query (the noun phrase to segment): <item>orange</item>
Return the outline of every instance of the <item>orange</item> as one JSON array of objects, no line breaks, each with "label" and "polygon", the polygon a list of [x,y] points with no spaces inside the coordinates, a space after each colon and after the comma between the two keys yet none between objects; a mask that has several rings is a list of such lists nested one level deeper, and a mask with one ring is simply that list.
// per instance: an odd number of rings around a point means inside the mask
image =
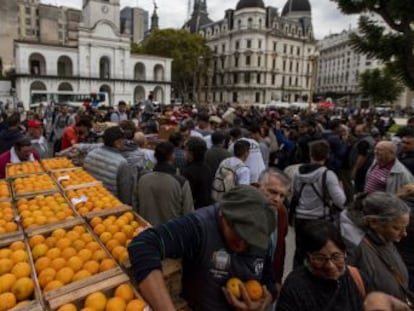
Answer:
[{"label": "orange", "polygon": [[59,239],[58,237],[57,243],[57,247],[61,249],[62,250],[71,246],[72,245],[72,241],[68,238],[61,238]]},{"label": "orange", "polygon": [[52,261],[51,260],[51,259],[46,257],[42,257],[42,258],[37,259],[35,265],[36,272],[39,273],[50,266]]},{"label": "orange", "polygon": [[12,253],[12,251],[10,249],[6,248],[2,249],[0,249],[0,259],[5,258],[9,258],[9,257]]},{"label": "orange", "polygon": [[56,274],[56,275],[55,279],[59,281],[63,284],[67,284],[71,282],[74,275],[74,271],[69,267],[67,267],[60,269]]},{"label": "orange", "polygon": [[73,240],[72,247],[79,252],[81,250],[85,248],[86,244],[83,240],[75,240],[74,242]]},{"label": "orange", "polygon": [[111,233],[113,235],[121,230],[119,228],[117,225],[110,225],[107,227],[107,231]]},{"label": "orange", "polygon": [[72,257],[77,255],[77,251],[73,248],[72,247],[68,247],[64,249],[63,248],[61,255],[63,258],[67,260],[71,258]]},{"label": "orange", "polygon": [[126,250],[125,247],[121,246],[117,246],[112,249],[111,253],[115,259],[119,260],[121,256],[124,252]]},{"label": "orange", "polygon": [[56,246],[57,240],[55,237],[51,236],[47,238],[46,237],[45,244],[50,248],[54,248]]},{"label": "orange", "polygon": [[94,241],[90,242],[86,245],[86,248],[92,251],[93,252],[94,252],[101,249],[101,247],[98,242]]},{"label": "orange", "polygon": [[78,240],[80,238],[80,234],[75,231],[70,231],[66,234],[66,238],[70,239],[72,242]]},{"label": "orange", "polygon": [[1,302],[0,307],[0,311],[5,311],[13,308],[16,304],[16,298],[13,293],[8,292],[6,293],[0,294],[0,300]]},{"label": "orange", "polygon": [[56,275],[56,273],[55,269],[51,268],[47,268],[43,270],[38,276],[39,283],[42,288],[44,288],[52,281],[53,281]]},{"label": "orange", "polygon": [[106,231],[106,226],[103,224],[99,224],[94,227],[94,231],[97,235],[101,235],[102,233]]},{"label": "orange", "polygon": [[10,259],[15,263],[22,262],[28,262],[29,260],[29,258],[27,252],[24,250],[16,250],[10,255]]},{"label": "orange", "polygon": [[56,310],[58,311],[76,311],[78,310],[76,306],[73,304],[67,304],[63,305]]},{"label": "orange", "polygon": [[58,239],[60,239],[64,237],[65,237],[66,233],[66,230],[62,229],[59,229],[55,230],[52,234],[52,236]]},{"label": "orange", "polygon": [[20,241],[17,241],[13,243],[9,246],[9,249],[13,251],[20,250],[24,250],[26,248],[24,242]]},{"label": "orange", "polygon": [[231,278],[227,281],[226,286],[227,290],[231,293],[232,293],[235,298],[239,299],[241,298],[241,294],[240,287],[239,287],[242,283],[242,281],[240,279],[236,278]]},{"label": "orange", "polygon": [[95,292],[97,293],[90,294],[86,299],[84,305],[84,307],[89,308],[91,308],[97,311],[105,311],[105,307],[107,302],[107,299],[105,295],[101,292]]},{"label": "orange", "polygon": [[93,228],[97,225],[102,223],[102,218],[100,217],[93,217],[90,222],[90,223]]},{"label": "orange", "polygon": [[115,291],[114,296],[117,297],[121,298],[127,303],[134,299],[134,293],[131,286],[128,284],[123,284],[119,286],[118,286]]},{"label": "orange", "polygon": [[93,275],[99,272],[100,267],[99,263],[93,260],[90,260],[84,264],[83,269],[87,270],[87,271]]},{"label": "orange", "polygon": [[100,249],[96,251],[95,251],[92,256],[92,259],[96,261],[100,261],[107,258],[108,257],[105,251],[101,249]]},{"label": "orange", "polygon": [[31,273],[31,269],[30,265],[26,262],[19,262],[12,268],[11,273],[16,276],[17,279],[25,277],[29,277]]},{"label": "orange", "polygon": [[87,278],[91,276],[91,273],[89,271],[85,270],[81,270],[77,272],[76,272],[74,276],[73,277],[72,282],[79,281]]},{"label": "orange", "polygon": [[67,264],[67,266],[71,268],[74,272],[76,272],[82,269],[83,265],[83,261],[77,256],[75,256],[68,259]]},{"label": "orange", "polygon": [[53,248],[47,251],[49,252],[46,253],[46,257],[47,257],[53,260],[54,259],[59,258],[61,255],[61,250],[58,248]]},{"label": "orange", "polygon": [[1,276],[0,277],[0,294],[5,292],[9,292],[16,281],[17,280],[16,276],[10,273],[8,273]]},{"label": "orange", "polygon": [[32,296],[34,289],[34,284],[33,280],[27,277],[23,277],[23,278],[18,279],[15,283],[12,288],[12,292],[15,296],[18,302],[19,301],[26,300]]},{"label": "orange", "polygon": [[93,255],[91,251],[87,249],[83,249],[78,252],[78,256],[84,263],[88,261],[92,258],[92,254]]},{"label": "orange", "polygon": [[112,234],[108,232],[103,232],[99,237],[101,241],[105,244],[112,239]]},{"label": "orange", "polygon": [[128,262],[129,258],[129,254],[127,250],[128,249],[124,249],[124,250],[121,254],[118,259],[119,262],[124,265]]},{"label": "orange", "polygon": [[105,245],[108,250],[111,251],[117,246],[119,246],[119,244],[118,240],[112,239],[108,241]]},{"label": "orange", "polygon": [[77,234],[82,234],[86,232],[85,228],[83,226],[77,225],[79,226],[76,226],[72,229],[73,231],[79,233]]},{"label": "orange", "polygon": [[125,245],[127,238],[126,234],[122,232],[116,232],[113,236],[114,239],[118,240],[118,241],[121,245]]},{"label": "orange", "polygon": [[86,243],[88,243],[94,241],[94,240],[93,236],[89,233],[84,233],[81,235],[81,239]]},{"label": "orange", "polygon": [[105,311],[124,311],[126,307],[126,302],[122,299],[118,297],[114,297],[109,299],[106,306]]},{"label": "orange", "polygon": [[42,243],[46,240],[44,236],[42,235],[36,235],[32,236],[29,240],[29,244],[31,248],[35,248],[33,247],[39,244]]},{"label": "orange", "polygon": [[63,268],[67,265],[67,263],[65,259],[61,257],[55,259],[51,262],[50,267],[57,271]]},{"label": "orange", "polygon": [[107,258],[108,259],[103,259],[100,265],[100,271],[103,272],[111,269],[116,267],[116,264],[114,260]]},{"label": "orange", "polygon": [[18,227],[16,223],[12,222],[7,222],[9,223],[6,223],[5,227],[5,231],[8,232],[14,232],[18,230]]},{"label": "orange", "polygon": [[47,252],[49,249],[47,245],[42,243],[37,245],[32,249],[32,254],[34,259],[36,260],[38,258],[45,256]]},{"label": "orange", "polygon": [[0,259],[0,275],[2,275],[10,272],[13,267],[14,264],[12,260],[8,258],[2,258],[4,259]]},{"label": "orange", "polygon": [[254,280],[250,280],[244,283],[247,292],[251,300],[256,301],[262,298],[263,296],[263,290],[262,286],[258,281]]},{"label": "orange", "polygon": [[49,291],[54,290],[63,286],[65,285],[61,282],[57,280],[54,280],[50,282],[44,287],[44,291],[47,292]]},{"label": "orange", "polygon": [[132,226],[128,225],[127,225],[122,228],[122,232],[128,237],[126,238],[132,238],[134,233],[134,228]]},{"label": "orange", "polygon": [[145,302],[139,299],[135,299],[131,301],[130,301],[126,307],[125,311],[143,311],[147,305],[146,304]]}]

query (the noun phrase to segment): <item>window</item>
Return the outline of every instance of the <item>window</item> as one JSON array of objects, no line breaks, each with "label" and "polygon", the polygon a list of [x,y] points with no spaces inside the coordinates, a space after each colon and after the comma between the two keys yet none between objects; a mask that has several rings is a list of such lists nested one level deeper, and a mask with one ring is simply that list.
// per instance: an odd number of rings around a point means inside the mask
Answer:
[{"label": "window", "polygon": [[234,84],[237,84],[238,82],[238,74],[236,73],[234,74],[233,75],[233,80]]},{"label": "window", "polygon": [[238,67],[239,65],[239,58],[237,55],[234,60],[235,62],[234,63],[235,67]]},{"label": "window", "polygon": [[238,50],[240,47],[240,41],[236,41],[235,44],[235,50]]},{"label": "window", "polygon": [[248,72],[247,71],[244,75],[244,82],[247,84],[249,84],[251,79],[250,77],[250,73]]},{"label": "window", "polygon": [[256,92],[255,97],[255,102],[258,103],[260,102],[260,92]]},{"label": "window", "polygon": [[286,54],[287,52],[287,45],[285,44],[284,43],[283,52],[284,53]]},{"label": "window", "polygon": [[259,72],[256,77],[256,83],[259,84],[261,83],[261,75]]},{"label": "window", "polygon": [[293,63],[291,60],[289,63],[289,72],[292,72],[293,68]]},{"label": "window", "polygon": [[295,86],[298,86],[298,78],[296,76],[295,81]]},{"label": "window", "polygon": [[276,53],[277,47],[277,43],[275,42],[273,42],[273,51],[275,51]]},{"label": "window", "polygon": [[262,40],[258,40],[258,49],[261,49],[262,47]]},{"label": "window", "polygon": [[251,61],[251,57],[250,56],[246,56],[246,65],[249,66],[250,66]]},{"label": "window", "polygon": [[253,25],[253,21],[252,18],[249,18],[248,21],[248,29],[251,29]]},{"label": "window", "polygon": [[25,7],[25,13],[29,15],[31,14],[31,8],[29,7]]},{"label": "window", "polygon": [[294,51],[294,46],[291,46],[290,49],[290,54],[294,55],[292,54],[294,54],[293,49]]},{"label": "window", "polygon": [[272,76],[272,85],[275,85],[276,80],[276,76],[274,73]]},{"label": "window", "polygon": [[32,29],[26,29],[25,33],[26,31],[26,36],[31,36],[33,33]]},{"label": "window", "polygon": [[299,56],[301,54],[301,50],[300,47],[297,47],[297,55]]},{"label": "window", "polygon": [[296,71],[298,74],[299,70],[299,62],[297,62],[296,65]]},{"label": "window", "polygon": [[238,102],[238,96],[237,92],[234,92],[233,95],[233,101],[234,103]]},{"label": "window", "polygon": [[241,28],[241,20],[238,20],[237,25],[239,31]]},{"label": "window", "polygon": [[273,58],[272,63],[272,68],[275,69],[276,67],[276,60],[277,59]]},{"label": "window", "polygon": [[214,46],[214,53],[217,54],[218,52],[218,46]]},{"label": "window", "polygon": [[251,40],[249,39],[247,40],[246,41],[246,46],[247,48],[251,48]]},{"label": "window", "polygon": [[226,50],[226,45],[224,44],[222,44],[222,52],[224,53]]},{"label": "window", "polygon": [[261,67],[261,56],[258,56],[258,67]]},{"label": "window", "polygon": [[221,67],[224,68],[225,66],[225,59],[223,56],[221,59]]},{"label": "window", "polygon": [[292,77],[289,77],[289,86],[293,85],[292,84]]},{"label": "window", "polygon": [[31,19],[30,18],[26,18],[25,20],[25,24],[29,26],[31,25]]},{"label": "window", "polygon": [[259,19],[259,29],[262,29],[262,19]]},{"label": "window", "polygon": [[283,60],[283,68],[282,66],[284,72],[285,70],[286,72],[286,60]]},{"label": "window", "polygon": [[282,87],[286,86],[285,85],[285,76],[282,76]]}]

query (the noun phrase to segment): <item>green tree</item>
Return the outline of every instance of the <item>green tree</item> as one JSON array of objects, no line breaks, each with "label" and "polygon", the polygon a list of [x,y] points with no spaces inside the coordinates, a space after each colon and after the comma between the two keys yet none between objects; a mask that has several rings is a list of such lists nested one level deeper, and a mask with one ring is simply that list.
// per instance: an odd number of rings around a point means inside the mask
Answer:
[{"label": "green tree", "polygon": [[398,99],[404,89],[402,84],[399,80],[389,73],[389,69],[374,69],[372,70],[367,70],[359,75],[359,84],[361,91],[364,96],[369,97],[374,105],[380,105],[389,102],[391,103]]},{"label": "green tree", "polygon": [[388,29],[366,15],[360,16],[359,25],[360,34],[352,34],[351,39],[351,43],[357,51],[378,59],[383,61],[394,75],[397,75],[409,88],[414,89],[414,1],[410,0],[333,0],[337,3],[342,12],[346,14],[375,13],[381,17],[389,27]]},{"label": "green tree", "polygon": [[189,93],[194,92],[196,82],[201,75],[205,75],[207,71],[211,57],[211,53],[204,38],[197,34],[192,34],[185,30],[167,29],[154,31],[146,41],[140,46],[132,46],[132,52],[135,52],[172,58],[172,86],[175,92],[175,96],[182,98],[187,102]]}]

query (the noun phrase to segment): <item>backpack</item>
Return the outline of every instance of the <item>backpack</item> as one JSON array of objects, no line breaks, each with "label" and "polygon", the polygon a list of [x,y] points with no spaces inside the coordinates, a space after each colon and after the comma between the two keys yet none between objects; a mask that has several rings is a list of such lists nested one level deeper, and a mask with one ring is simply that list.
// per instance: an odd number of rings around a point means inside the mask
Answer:
[{"label": "backpack", "polygon": [[212,198],[216,201],[220,201],[223,195],[230,190],[238,185],[238,181],[237,172],[241,167],[248,167],[244,163],[240,163],[233,167],[230,166],[228,161],[224,161],[219,167],[215,175],[212,186]]},{"label": "backpack", "polygon": [[278,168],[278,169],[283,170],[292,163],[292,162],[294,158],[294,152],[290,151],[286,148],[285,144],[281,144],[278,149],[278,150],[271,152],[269,158],[269,164],[270,166]]}]

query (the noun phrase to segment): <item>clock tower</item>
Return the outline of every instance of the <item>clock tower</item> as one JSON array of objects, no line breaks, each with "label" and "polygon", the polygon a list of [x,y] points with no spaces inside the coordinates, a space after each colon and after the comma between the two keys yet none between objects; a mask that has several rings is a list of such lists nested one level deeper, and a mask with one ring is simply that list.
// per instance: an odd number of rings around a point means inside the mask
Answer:
[{"label": "clock tower", "polygon": [[105,20],[109,21],[115,25],[118,31],[120,30],[120,0],[83,0],[82,12],[83,20],[84,27],[90,28],[94,27],[97,22],[101,20]]}]

